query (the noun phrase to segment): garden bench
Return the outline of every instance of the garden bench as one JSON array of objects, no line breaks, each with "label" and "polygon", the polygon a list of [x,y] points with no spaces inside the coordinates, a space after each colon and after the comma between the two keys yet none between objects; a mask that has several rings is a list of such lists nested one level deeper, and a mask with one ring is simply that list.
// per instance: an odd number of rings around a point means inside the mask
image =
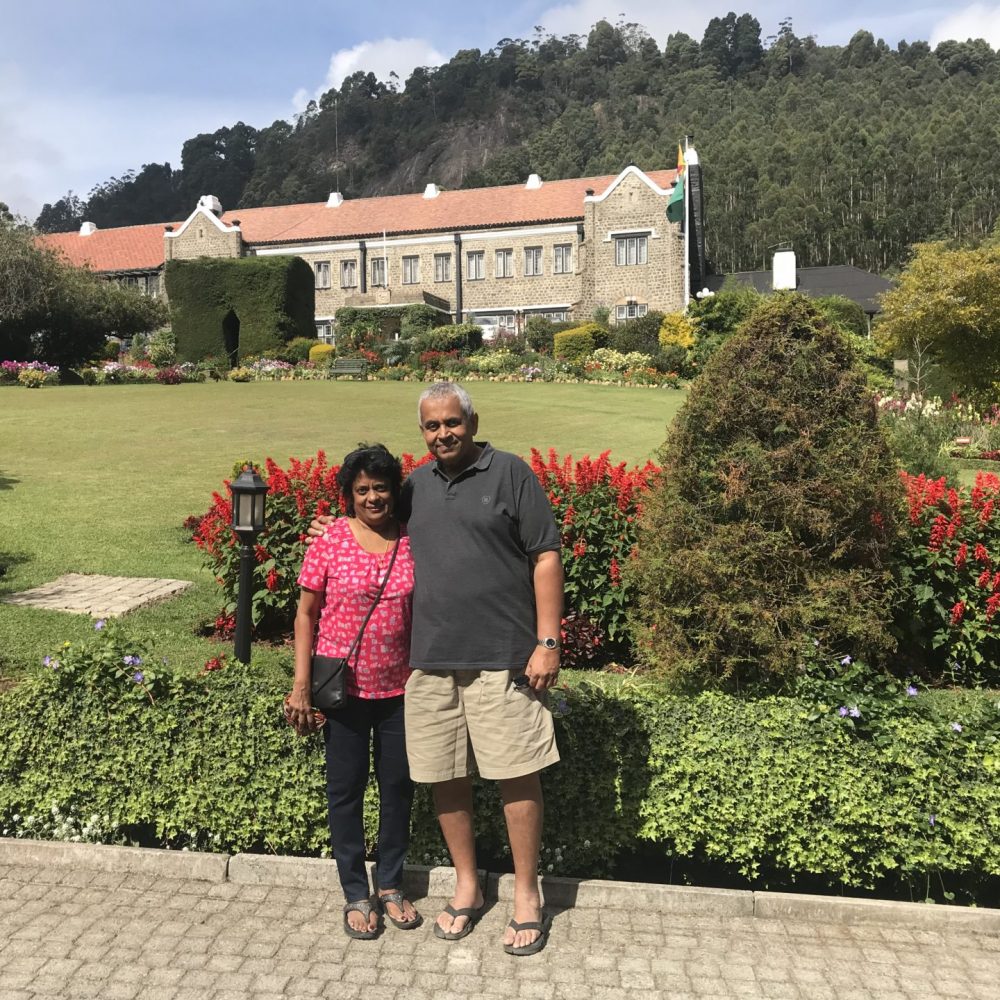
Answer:
[{"label": "garden bench", "polygon": [[336,358],[331,367],[332,376],[349,375],[356,377],[366,378],[368,366],[368,362],[363,359],[351,358]]}]

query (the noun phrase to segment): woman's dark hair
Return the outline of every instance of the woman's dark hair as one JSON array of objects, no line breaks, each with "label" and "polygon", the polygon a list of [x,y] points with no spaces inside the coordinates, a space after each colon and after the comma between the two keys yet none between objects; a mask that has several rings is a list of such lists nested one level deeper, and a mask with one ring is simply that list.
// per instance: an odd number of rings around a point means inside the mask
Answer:
[{"label": "woman's dark hair", "polygon": [[373,478],[383,479],[390,485],[394,506],[398,509],[402,480],[402,467],[400,461],[391,454],[383,444],[368,445],[362,444],[358,448],[346,455],[336,476],[336,481],[348,516],[355,517],[355,511],[352,487],[359,474],[363,473]]}]

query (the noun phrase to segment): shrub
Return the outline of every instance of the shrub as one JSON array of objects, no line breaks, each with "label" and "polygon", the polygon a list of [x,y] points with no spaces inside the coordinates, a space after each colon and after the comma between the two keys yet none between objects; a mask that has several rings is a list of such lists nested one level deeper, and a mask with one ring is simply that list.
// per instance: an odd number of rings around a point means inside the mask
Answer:
[{"label": "shrub", "polygon": [[553,355],[556,359],[570,363],[583,363],[593,352],[596,348],[606,346],[606,331],[593,322],[554,333]]},{"label": "shrub", "polygon": [[293,363],[310,360],[312,348],[322,343],[315,338],[305,337],[295,337],[288,342],[280,353],[281,359]]},{"label": "shrub", "polygon": [[[570,676],[571,687],[552,691],[562,763],[542,775],[547,807],[541,858],[544,870],[584,877],[611,874],[620,855],[644,848],[648,857],[725,864],[734,872],[786,886],[807,876],[834,889],[874,886],[888,877],[911,883],[924,899],[931,876],[944,892],[994,890],[1000,861],[1000,766],[990,750],[1000,737],[1000,714],[992,698],[922,693],[861,727],[802,698],[770,698],[750,702],[713,693],[690,698],[667,696],[652,685],[608,678],[598,683]],[[212,850],[315,855],[328,850],[321,739],[299,739],[281,718],[280,705],[291,679],[287,673],[209,661],[197,675],[188,667],[163,663],[148,643],[124,631],[61,650],[56,659],[80,658],[80,668],[71,674],[43,667],[0,696],[0,832]],[[476,842],[485,856],[503,857],[506,833],[495,784],[475,783]],[[414,863],[433,863],[445,854],[425,785],[416,790],[410,858]],[[134,681],[107,668],[130,655],[158,664],[149,699]],[[378,793],[371,787],[364,803],[368,845],[376,843]]]},{"label": "shrub", "polygon": [[158,383],[166,385],[175,385],[180,384],[185,381],[184,375],[181,369],[174,366],[159,369],[156,374],[155,378]]},{"label": "shrub", "polygon": [[18,375],[18,383],[27,388],[39,388],[45,385],[47,381],[47,377],[45,373],[36,369],[30,368],[23,368]]},{"label": "shrub", "polygon": [[158,330],[151,335],[147,343],[146,352],[148,358],[151,363],[160,368],[172,365],[176,359],[176,342],[171,328],[166,327]]},{"label": "shrub", "polygon": [[693,324],[684,313],[671,313],[663,316],[658,333],[658,342],[661,349],[676,348],[687,350],[693,347],[695,341]]},{"label": "shrub", "polygon": [[59,368],[40,361],[2,361],[0,365],[0,385],[10,385],[19,384],[29,388],[37,388],[47,384],[52,385],[58,384],[60,380],[60,373]]},{"label": "shrub", "polygon": [[612,329],[610,346],[622,353],[641,353],[649,355],[655,354],[660,348],[659,333],[665,315],[657,311],[650,311],[644,316],[633,319]]},{"label": "shrub", "polygon": [[859,304],[843,295],[827,295],[813,299],[814,305],[828,322],[837,327],[844,333],[848,333],[859,338],[867,338],[869,330],[867,317]]},{"label": "shrub", "polygon": [[430,329],[413,338],[412,343],[414,352],[434,351],[445,352],[454,350],[465,354],[480,349],[483,343],[481,327],[474,323],[465,323],[446,326],[441,326]]},{"label": "shrub", "polygon": [[334,349],[333,345],[325,343],[318,343],[309,349],[308,361],[318,365],[332,360],[334,353]]},{"label": "shrub", "polygon": [[754,314],[752,321],[718,351],[692,388],[660,453],[663,475],[650,493],[640,531],[639,555],[630,565],[630,578],[638,592],[636,636],[642,658],[678,683],[711,684],[780,683],[796,671],[805,637],[815,637],[827,649],[878,662],[891,650],[889,548],[901,492],[892,458],[877,425],[875,407],[847,344],[800,295],[774,296]]},{"label": "shrub", "polygon": [[899,618],[904,644],[919,670],[932,680],[946,679],[954,683],[1000,683],[1000,563],[1000,479],[990,473],[978,473],[971,491],[923,475],[913,476],[901,473],[906,490],[909,510],[908,529],[900,544],[899,558],[904,600]]},{"label": "shrub", "polygon": [[688,315],[695,328],[694,361],[699,368],[703,366],[719,346],[742,326],[766,299],[751,287],[728,281],[716,295],[692,301],[689,306]]},{"label": "shrub", "polygon": [[940,401],[922,399],[912,395],[908,401],[887,397],[878,397],[880,423],[892,451],[900,467],[913,475],[922,474],[935,478],[955,475],[955,464],[948,454],[956,435],[956,424],[941,409]]},{"label": "shrub", "polygon": [[533,315],[527,319],[525,331],[527,344],[534,350],[549,353],[553,351],[555,331],[554,324],[543,316]]}]

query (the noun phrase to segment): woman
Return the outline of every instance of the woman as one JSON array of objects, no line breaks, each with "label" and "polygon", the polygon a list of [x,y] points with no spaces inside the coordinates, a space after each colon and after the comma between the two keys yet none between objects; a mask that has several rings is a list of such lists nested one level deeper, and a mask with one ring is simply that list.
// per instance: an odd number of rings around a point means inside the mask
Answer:
[{"label": "woman", "polygon": [[[298,581],[302,589],[295,621],[295,674],[285,714],[300,734],[312,731],[316,725],[310,699],[312,653],[344,658],[354,643],[390,566],[389,578],[348,665],[346,705],[324,723],[329,821],[333,851],[345,896],[344,931],[351,938],[371,939],[376,936],[382,912],[400,929],[413,929],[422,919],[401,891],[402,869],[408,847],[413,786],[409,776],[403,722],[403,694],[409,671],[411,608],[414,575],[408,536],[395,517],[402,482],[401,464],[381,445],[360,447],[346,456],[336,478],[348,515],[338,519],[308,549]],[[363,804],[370,766],[369,745],[372,735],[380,804],[376,875],[378,891],[375,907],[370,898],[365,859]]]}]

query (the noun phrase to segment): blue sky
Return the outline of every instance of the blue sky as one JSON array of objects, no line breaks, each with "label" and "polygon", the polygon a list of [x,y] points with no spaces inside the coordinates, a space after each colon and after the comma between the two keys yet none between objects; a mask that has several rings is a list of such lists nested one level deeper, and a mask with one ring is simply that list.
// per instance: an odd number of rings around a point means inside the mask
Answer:
[{"label": "blue sky", "polygon": [[414,65],[434,65],[461,48],[488,48],[504,37],[530,38],[536,24],[555,34],[586,33],[596,20],[624,18],[644,24],[661,46],[672,31],[684,31],[699,39],[710,17],[748,10],[757,17],[766,36],[792,8],[796,33],[816,35],[820,44],[844,43],[862,26],[893,45],[900,40],[984,37],[1000,49],[1000,0],[985,3],[841,2],[787,2],[668,4],[660,0],[513,0],[509,3],[475,3],[468,0],[437,0],[432,5],[386,0],[363,3],[322,0],[290,5],[254,0],[169,0],[159,3],[137,3],[133,0],[50,0],[46,3],[0,0],[0,199],[31,220],[45,202],[55,201],[71,189],[84,198],[94,185],[149,162],[179,163],[183,140],[241,120],[259,127],[292,115],[309,97],[319,94],[356,69],[369,69],[385,80],[392,69],[404,80]]}]

